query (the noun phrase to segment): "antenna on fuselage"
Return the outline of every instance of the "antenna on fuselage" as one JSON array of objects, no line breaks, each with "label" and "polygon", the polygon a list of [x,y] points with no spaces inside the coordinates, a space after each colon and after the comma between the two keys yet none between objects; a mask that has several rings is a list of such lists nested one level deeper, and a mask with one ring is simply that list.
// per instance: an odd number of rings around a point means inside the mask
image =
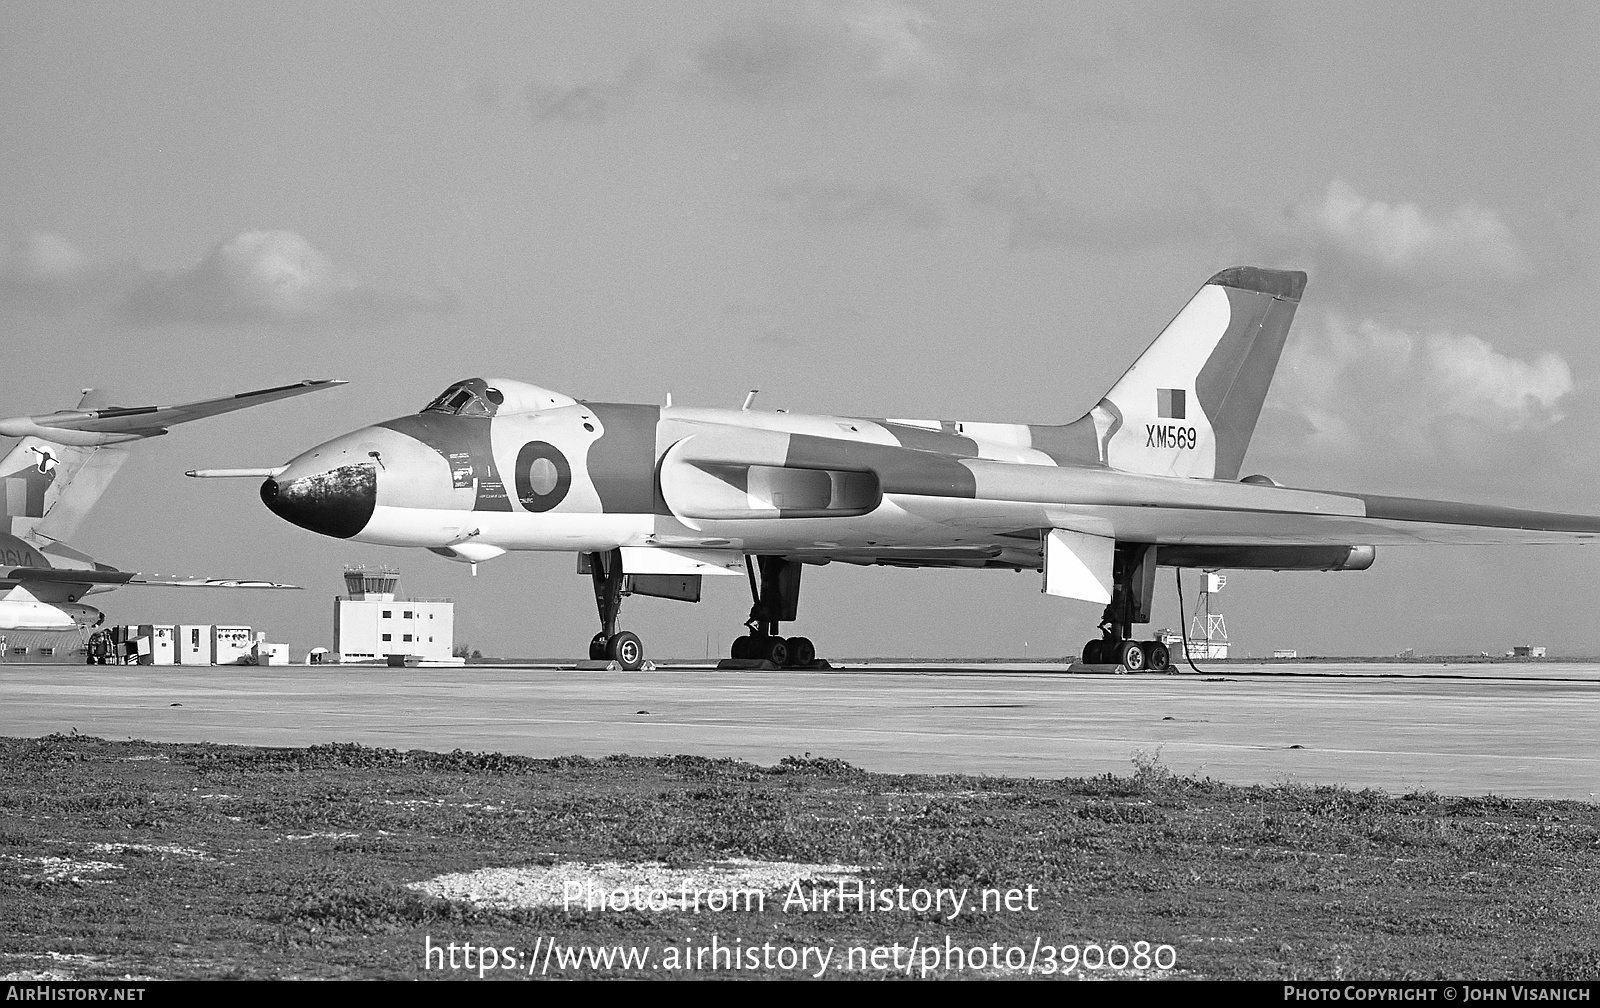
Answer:
[{"label": "antenna on fuselage", "polygon": [[758,389],[751,389],[748,393],[741,407],[741,411],[745,411],[749,410],[756,396],[760,390]]},{"label": "antenna on fuselage", "polygon": [[665,408],[671,408],[673,405],[673,400],[672,393],[668,391],[665,396]]}]

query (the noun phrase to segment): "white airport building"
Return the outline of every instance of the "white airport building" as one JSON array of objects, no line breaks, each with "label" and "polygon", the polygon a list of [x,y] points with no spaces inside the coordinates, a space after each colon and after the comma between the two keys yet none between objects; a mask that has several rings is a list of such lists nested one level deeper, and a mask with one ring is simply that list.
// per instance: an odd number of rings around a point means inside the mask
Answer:
[{"label": "white airport building", "polygon": [[347,569],[344,575],[348,594],[335,597],[334,627],[336,648],[342,662],[410,660],[453,663],[453,601],[446,599],[406,599],[399,594],[399,571],[393,568],[373,569],[358,567]]},{"label": "white airport building", "polygon": [[[289,645],[269,642],[265,631],[246,626],[195,624],[112,624],[92,634],[88,630],[0,633],[0,663],[70,663],[202,666],[285,665],[290,661]],[[314,648],[306,658],[308,665],[336,662],[448,666],[465,664],[454,655],[454,602],[444,598],[407,598],[399,593],[399,571],[392,568],[370,569],[356,566],[345,570],[346,594],[335,597],[334,632],[338,653],[329,655],[326,648]]]}]

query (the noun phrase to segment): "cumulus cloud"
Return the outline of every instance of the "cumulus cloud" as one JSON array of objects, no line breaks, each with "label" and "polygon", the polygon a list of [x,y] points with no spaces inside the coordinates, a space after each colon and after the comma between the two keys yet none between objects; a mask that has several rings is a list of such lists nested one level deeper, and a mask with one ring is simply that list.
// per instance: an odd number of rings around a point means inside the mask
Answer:
[{"label": "cumulus cloud", "polygon": [[1414,203],[1389,203],[1366,197],[1346,182],[1335,179],[1320,198],[1303,201],[1290,209],[1287,219],[1292,241],[1342,272],[1406,280],[1457,283],[1520,279],[1532,272],[1531,264],[1507,224],[1493,211],[1471,204],[1462,205],[1445,215],[1430,214]]},{"label": "cumulus cloud", "polygon": [[799,89],[876,87],[890,90],[933,82],[943,74],[946,62],[934,42],[932,19],[912,7],[890,4],[858,4],[770,14],[735,24],[698,50],[694,66],[707,82],[743,94],[764,97],[781,96]]},{"label": "cumulus cloud", "polygon": [[946,210],[943,200],[936,196],[888,184],[863,185],[806,178],[770,187],[766,192],[769,198],[791,209],[802,221],[815,226],[835,226],[848,225],[910,230],[938,229],[946,220]]},{"label": "cumulus cloud", "polygon": [[1216,211],[1199,194],[1178,194],[1126,204],[1107,203],[1100,193],[1091,193],[1089,199],[1070,200],[1051,193],[1035,173],[1023,171],[1002,171],[978,178],[966,187],[966,194],[974,203],[1000,214],[1008,221],[1007,246],[1014,251],[1054,248],[1141,248],[1214,236],[1218,228]]},{"label": "cumulus cloud", "polygon": [[365,284],[336,267],[330,258],[298,234],[288,231],[253,231],[217,243],[197,265],[185,271],[150,276],[126,298],[121,310],[126,317],[139,324],[260,322],[290,323],[329,319],[359,322],[383,322],[408,314],[449,312],[458,306],[456,295],[438,284],[411,290],[386,290]]},{"label": "cumulus cloud", "polygon": [[[700,43],[636,55],[619,73],[568,82],[537,79],[522,89],[523,102],[534,125],[594,123],[610,120],[655,91],[710,93],[764,101],[835,95],[877,95],[914,92],[950,79],[952,63],[935,42],[932,20],[914,8],[895,4],[860,2],[764,12],[745,16]],[[471,94],[472,102],[482,111],[492,111],[498,104],[498,90],[488,103]]]},{"label": "cumulus cloud", "polygon": [[34,232],[10,237],[0,236],[0,301],[37,308],[63,309],[91,302],[104,293],[110,284],[125,281],[129,267],[110,267],[97,263],[66,239],[53,233]]},{"label": "cumulus cloud", "polygon": [[1399,440],[1436,442],[1442,435],[1459,444],[1462,429],[1485,433],[1543,430],[1563,419],[1563,401],[1575,388],[1570,368],[1561,356],[1547,351],[1529,362],[1502,353],[1478,336],[1446,332],[1413,334],[1369,320],[1353,323],[1336,317],[1328,318],[1319,337],[1292,343],[1273,385],[1271,404],[1297,414],[1309,425],[1309,440],[1332,446],[1348,447]]},{"label": "cumulus cloud", "polygon": [[0,248],[0,279],[10,283],[28,283],[49,284],[76,279],[88,270],[88,257],[68,241],[57,235],[41,232],[35,232],[7,240]]}]

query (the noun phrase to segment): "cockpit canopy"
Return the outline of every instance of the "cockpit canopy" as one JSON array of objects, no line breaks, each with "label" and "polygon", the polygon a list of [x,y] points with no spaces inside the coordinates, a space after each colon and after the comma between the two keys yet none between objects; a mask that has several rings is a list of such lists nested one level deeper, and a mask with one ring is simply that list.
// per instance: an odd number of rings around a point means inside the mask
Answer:
[{"label": "cockpit canopy", "polygon": [[577,401],[569,396],[516,380],[489,378],[470,378],[452,384],[422,410],[424,414],[476,417],[493,417],[500,414],[533,412],[576,405]]},{"label": "cockpit canopy", "polygon": [[420,412],[460,416],[494,416],[504,401],[504,395],[498,388],[490,387],[483,378],[474,378],[461,381],[451,385]]}]

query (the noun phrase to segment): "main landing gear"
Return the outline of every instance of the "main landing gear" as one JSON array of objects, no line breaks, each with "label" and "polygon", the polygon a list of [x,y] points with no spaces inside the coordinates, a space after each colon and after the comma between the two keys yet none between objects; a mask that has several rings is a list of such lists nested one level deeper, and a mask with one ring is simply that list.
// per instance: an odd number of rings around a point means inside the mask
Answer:
[{"label": "main landing gear", "polygon": [[[777,556],[748,557],[746,563],[754,602],[746,625],[751,632],[736,639],[731,650],[733,659],[766,661],[781,667],[816,667],[815,645],[805,637],[784,638],[779,634],[780,623],[796,619],[802,564]],[[591,661],[614,662],[623,670],[639,670],[644,664],[644,650],[638,635],[617,629],[623,597],[630,591],[620,549],[585,554],[584,564],[591,574],[601,629],[590,641],[589,656]]]},{"label": "main landing gear", "polygon": [[783,667],[810,667],[816,660],[814,644],[806,637],[783,638],[780,634],[780,623],[796,620],[802,564],[779,556],[746,557],[747,572],[754,602],[745,625],[751,632],[736,639],[731,647],[731,658],[743,660],[764,660]]},{"label": "main landing gear", "polygon": [[1148,670],[1163,671],[1171,667],[1170,652],[1166,645],[1155,640],[1133,641],[1133,624],[1150,622],[1156,567],[1156,548],[1153,544],[1117,543],[1114,552],[1112,597],[1105,609],[1099,627],[1103,637],[1086,642],[1082,651],[1082,663],[1087,664],[1117,664],[1132,672]]},{"label": "main landing gear", "polygon": [[635,671],[642,667],[644,655],[641,639],[631,632],[617,630],[625,582],[621,550],[614,549],[606,552],[590,554],[591,573],[602,630],[590,641],[589,658],[598,661],[615,661],[622,670]]}]

